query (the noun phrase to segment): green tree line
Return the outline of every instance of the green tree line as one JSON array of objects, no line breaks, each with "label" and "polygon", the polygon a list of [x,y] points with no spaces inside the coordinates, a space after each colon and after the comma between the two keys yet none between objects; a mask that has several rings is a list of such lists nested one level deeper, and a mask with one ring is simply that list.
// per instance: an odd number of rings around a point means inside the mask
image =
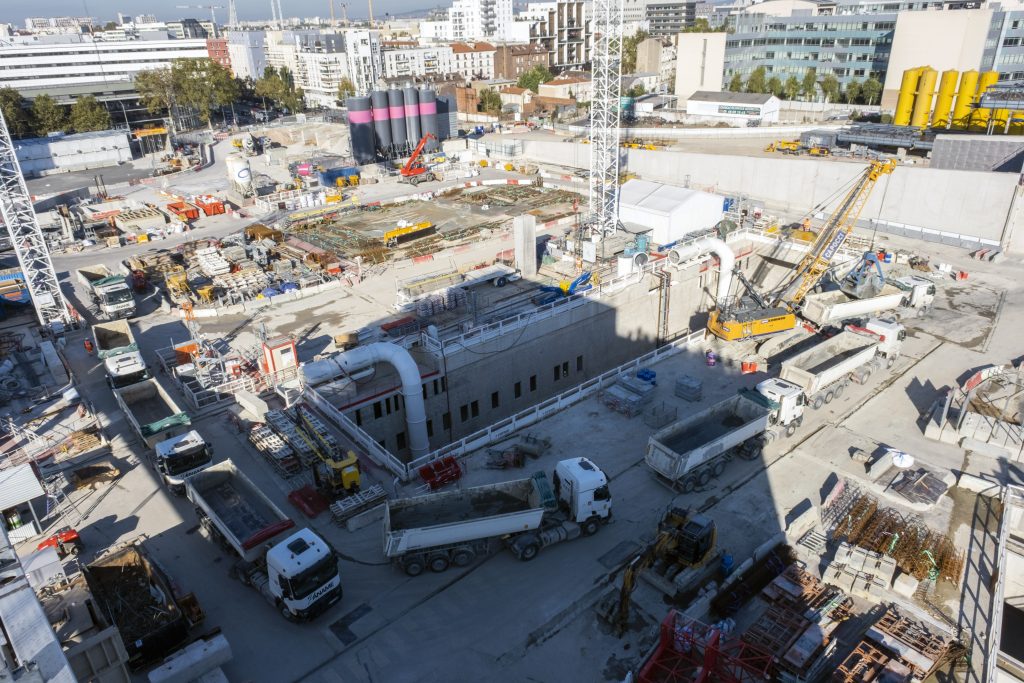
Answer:
[{"label": "green tree line", "polygon": [[12,137],[19,138],[35,136],[43,137],[53,132],[86,132],[109,129],[111,125],[111,118],[105,107],[90,95],[81,97],[72,105],[62,105],[49,95],[39,95],[30,102],[23,98],[18,91],[10,87],[0,88],[0,108]]},{"label": "green tree line", "polygon": [[854,78],[842,89],[837,78],[832,74],[827,74],[819,80],[815,68],[810,68],[800,80],[791,75],[784,81],[775,76],[768,77],[765,67],[761,66],[750,73],[746,80],[739,74],[733,74],[728,84],[728,91],[771,94],[785,100],[795,100],[801,98],[808,100],[816,98],[819,92],[824,96],[827,102],[834,103],[843,101],[852,104],[875,104],[883,88],[882,83],[872,76],[862,82]]}]

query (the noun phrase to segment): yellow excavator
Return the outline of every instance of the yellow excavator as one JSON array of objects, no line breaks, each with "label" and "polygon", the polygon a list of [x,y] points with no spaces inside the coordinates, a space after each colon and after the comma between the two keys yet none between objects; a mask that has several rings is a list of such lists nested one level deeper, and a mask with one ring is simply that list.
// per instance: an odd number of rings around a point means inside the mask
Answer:
[{"label": "yellow excavator", "polygon": [[719,307],[709,315],[708,330],[723,341],[733,341],[785,332],[797,326],[795,309],[827,271],[832,258],[849,236],[877,180],[895,169],[895,160],[872,161],[822,227],[810,248],[788,279],[771,294],[760,294],[738,269],[733,272],[747,292],[747,296],[740,296],[734,301],[718,302]]}]

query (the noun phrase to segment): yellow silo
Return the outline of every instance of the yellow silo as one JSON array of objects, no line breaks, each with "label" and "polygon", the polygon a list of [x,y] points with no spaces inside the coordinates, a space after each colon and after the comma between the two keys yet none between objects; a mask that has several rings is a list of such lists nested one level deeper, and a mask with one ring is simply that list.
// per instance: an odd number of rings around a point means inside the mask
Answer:
[{"label": "yellow silo", "polygon": [[904,71],[897,103],[894,115],[893,122],[896,125],[909,125],[914,105],[914,99],[920,77],[923,68],[919,67]]},{"label": "yellow silo", "polygon": [[[971,117],[970,130],[978,132],[987,131],[989,121],[992,117],[992,110],[978,108],[973,110]],[[977,93],[973,101],[977,103],[988,88],[998,82],[998,72],[992,71],[981,74]]]},{"label": "yellow silo", "polygon": [[950,115],[953,105],[953,100],[959,75],[958,71],[954,70],[948,70],[943,72],[939,87],[932,119],[932,127],[945,129],[949,126],[950,120]]},{"label": "yellow silo", "polygon": [[978,71],[970,70],[962,73],[952,116],[952,127],[956,129],[966,129],[969,125],[972,111],[970,106],[977,92],[979,77]]},{"label": "yellow silo", "polygon": [[938,77],[938,72],[930,67],[925,67],[921,74],[918,84],[917,94],[915,99],[911,117],[910,125],[919,128],[927,126],[932,107],[932,103],[935,92],[935,87]]},{"label": "yellow silo", "polygon": [[1024,111],[1014,111],[1011,115],[1011,121],[1009,130],[1009,134],[1014,135],[1019,135],[1024,134]]}]

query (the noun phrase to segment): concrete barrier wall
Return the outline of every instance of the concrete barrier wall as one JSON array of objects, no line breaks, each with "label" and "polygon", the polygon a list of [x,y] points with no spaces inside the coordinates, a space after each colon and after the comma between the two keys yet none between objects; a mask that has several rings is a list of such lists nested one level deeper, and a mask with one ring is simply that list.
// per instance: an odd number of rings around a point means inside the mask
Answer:
[{"label": "concrete barrier wall", "polygon": [[[826,160],[704,154],[670,151],[624,150],[625,168],[645,179],[694,187],[727,194],[743,194],[766,203],[772,210],[802,213],[814,206],[829,213],[865,166],[861,163]],[[861,216],[863,220],[874,219],[996,241],[1000,241],[1017,181],[1017,174],[931,169],[900,165],[893,174],[880,180]],[[569,167],[586,168],[589,163],[589,146],[570,142],[557,143],[525,140],[524,155],[535,161]]]}]

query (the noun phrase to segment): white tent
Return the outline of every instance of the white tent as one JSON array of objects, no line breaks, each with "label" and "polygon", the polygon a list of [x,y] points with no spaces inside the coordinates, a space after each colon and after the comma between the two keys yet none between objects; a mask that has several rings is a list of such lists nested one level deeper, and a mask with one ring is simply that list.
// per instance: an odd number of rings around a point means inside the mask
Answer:
[{"label": "white tent", "polygon": [[724,198],[718,195],[660,183],[636,179],[630,179],[620,188],[619,217],[624,224],[651,230],[651,239],[655,244],[662,245],[674,242],[691,233],[702,231],[713,227],[722,220],[724,212]]}]

